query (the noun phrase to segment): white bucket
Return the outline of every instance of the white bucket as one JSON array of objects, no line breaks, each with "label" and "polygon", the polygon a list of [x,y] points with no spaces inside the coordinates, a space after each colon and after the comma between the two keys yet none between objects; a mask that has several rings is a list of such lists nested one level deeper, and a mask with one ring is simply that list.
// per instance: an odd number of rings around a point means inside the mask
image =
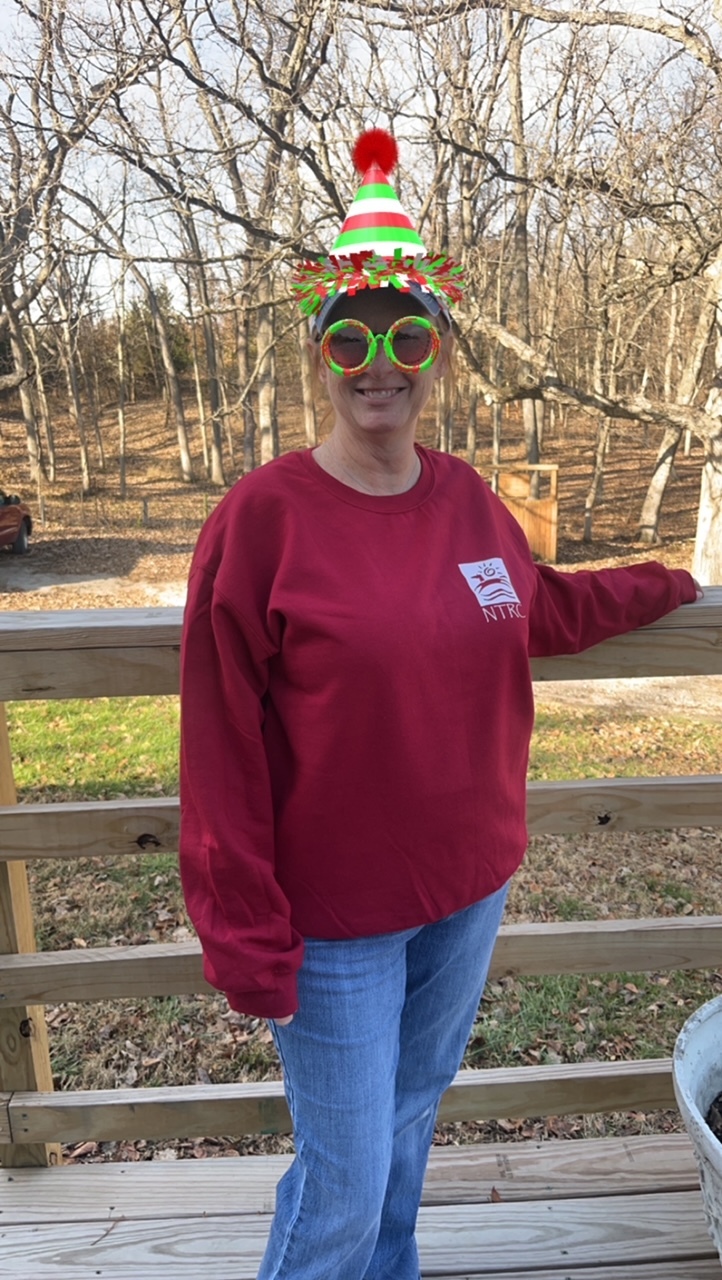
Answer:
[{"label": "white bucket", "polygon": [[712,1132],[705,1120],[710,1105],[722,1090],[722,995],[701,1006],[687,1021],[677,1037],[673,1059],[673,1076],[675,1095],[688,1134],[693,1145],[699,1168],[705,1210],[710,1233],[722,1261],[722,1144]]}]

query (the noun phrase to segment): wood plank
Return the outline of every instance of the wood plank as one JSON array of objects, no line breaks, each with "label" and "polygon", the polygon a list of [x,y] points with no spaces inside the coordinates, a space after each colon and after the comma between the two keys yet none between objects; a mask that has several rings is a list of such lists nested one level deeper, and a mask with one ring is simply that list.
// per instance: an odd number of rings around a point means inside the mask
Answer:
[{"label": "wood plank", "polygon": [[[601,678],[650,677],[719,674],[721,666],[722,632],[717,628],[700,625],[665,629],[656,627],[646,628],[606,641],[579,654],[547,658],[536,658],[531,661],[532,678],[536,680],[585,680]],[[688,610],[696,606],[683,606]]]},{"label": "wood plank", "polygon": [[[280,1081],[47,1093],[15,1092],[7,1108],[14,1142],[105,1140],[256,1133],[289,1133],[291,1125]],[[670,1059],[629,1062],[597,1062],[459,1072],[442,1099],[439,1115],[441,1121],[592,1113],[636,1109],[658,1109],[675,1106]]]},{"label": "wood plank", "polygon": [[132,647],[175,646],[179,644],[183,617],[183,607],[105,608],[41,611],[6,611],[0,615],[0,653],[18,651]]},{"label": "wood plank", "polygon": [[0,674],[0,701],[33,700],[174,694],[179,690],[179,651],[177,647],[137,648],[127,647],[66,650],[39,650],[4,654]]},{"label": "wood plank", "polygon": [[591,779],[556,782],[530,782],[527,787],[527,824],[531,835],[594,832],[602,835],[615,831],[639,831],[694,826],[722,826],[722,774],[683,776],[660,776],[647,778]]},{"label": "wood plank", "polygon": [[[0,671],[0,701],[116,696],[166,695],[178,692],[179,651],[177,647],[140,648],[128,647],[116,649],[43,650],[5,653]],[[701,627],[677,632],[636,632],[601,644],[576,655],[531,660],[532,679],[551,681],[720,674],[720,631]]]},{"label": "wood plank", "polygon": [[[291,1155],[215,1159],[67,1165],[60,1170],[18,1170],[0,1175],[1,1225],[98,1220],[223,1216],[273,1211],[276,1184],[291,1162]],[[700,1182],[691,1144],[685,1134],[619,1138],[434,1147],[430,1155],[422,1198],[423,1205],[487,1203],[494,1191],[506,1202],[695,1190]]]},{"label": "wood plank", "polygon": [[[679,1280],[688,1260],[713,1257],[698,1191],[614,1198],[612,1213],[608,1198],[462,1206],[421,1207],[417,1233],[423,1276],[490,1276],[514,1266],[519,1272],[547,1270],[561,1279],[576,1268],[632,1266],[637,1263],[677,1262]],[[6,1274],[21,1280],[37,1280],[38,1275],[66,1280],[83,1280],[90,1275],[101,1275],[108,1280],[196,1280],[200,1273],[209,1280],[255,1280],[270,1222],[268,1214],[199,1219],[178,1218],[156,1222],[125,1220],[102,1225],[94,1222],[46,1226],[40,1225],[9,1227],[0,1232],[0,1262]]]},{"label": "wood plank", "polygon": [[35,992],[34,1000],[41,1004],[56,1004],[63,1001],[90,1001],[132,996],[137,997],[212,992],[213,988],[203,978],[200,943],[193,941],[181,943],[151,943],[140,946],[124,946],[39,953],[35,956],[0,956],[0,1007],[26,1002],[28,992]]},{"label": "wood plank", "polygon": [[[0,618],[0,652],[4,653],[0,673],[0,700],[154,694],[177,692],[179,639],[182,614],[181,609],[60,611],[56,613],[10,612]],[[709,588],[703,601],[682,607],[650,627],[600,644],[582,654],[532,661],[534,679],[579,679],[653,675],[701,674],[718,673],[722,666],[722,588]]]},{"label": "wood plank", "polygon": [[[527,821],[531,835],[594,831],[602,835],[615,830],[646,830],[690,826],[722,826],[722,775],[695,775],[686,777],[630,778],[528,783],[527,792]],[[124,856],[153,850],[178,851],[179,804],[177,796],[160,798],[0,806],[0,860],[102,856]]]},{"label": "wood plank", "polygon": [[9,1114],[9,1106],[12,1096],[12,1092],[0,1092],[0,1143],[10,1143],[12,1139]]},{"label": "wood plank", "polygon": [[[0,1007],[0,1090],[53,1090],[53,1081],[45,1016],[41,1003],[23,1001]],[[33,918],[25,862],[16,861],[11,863],[0,863],[0,954],[17,958],[17,953],[34,952],[36,943]],[[48,1147],[42,1143],[26,1142],[17,1144],[0,1144],[0,1166],[9,1167],[58,1163],[61,1157],[59,1146]],[[0,801],[5,805],[17,804],[5,708],[0,702]]]},{"label": "wood plank", "polygon": [[[503,926],[495,945],[490,976],[638,972],[716,967],[722,954],[722,917],[689,917],[642,920],[616,920],[512,924]],[[0,955],[0,1008],[30,1003],[41,1005],[72,1001],[91,1001],[125,997],[163,996],[213,991],[203,976],[200,943],[194,941],[81,949],[23,955]]]},{"label": "wood plank", "polygon": [[69,802],[0,807],[0,859],[71,858],[97,856],[123,856],[148,852],[178,852],[179,800],[175,797],[166,797],[84,802]]},{"label": "wood plank", "polygon": [[530,922],[503,926],[499,933],[492,960],[492,974],[537,975],[559,973],[653,972],[659,969],[686,969],[718,967],[722,953],[722,916],[690,917],[658,919],[539,923]]},{"label": "wood plank", "polygon": [[441,1121],[546,1115],[587,1114],[635,1109],[661,1109],[675,1105],[670,1059],[658,1059],[633,1062],[597,1062],[555,1065],[550,1067],[521,1067],[459,1072],[442,1099],[439,1115]]},{"label": "wood plank", "polygon": [[[555,1267],[553,1271],[536,1269],[521,1271],[504,1270],[486,1274],[485,1280],[722,1280],[722,1268],[717,1256],[702,1258],[687,1258],[682,1261],[633,1264],[629,1263],[597,1267],[571,1267],[567,1264],[560,1269]],[[468,1271],[465,1275],[447,1276],[444,1280],[471,1280]]]},{"label": "wood plank", "polygon": [[[108,647],[173,646],[179,644],[183,615],[183,607],[161,607],[57,610],[49,611],[7,611],[0,615],[0,652]],[[688,627],[722,629],[722,586],[705,587],[705,598],[693,605],[684,605],[644,629],[645,633]]]}]

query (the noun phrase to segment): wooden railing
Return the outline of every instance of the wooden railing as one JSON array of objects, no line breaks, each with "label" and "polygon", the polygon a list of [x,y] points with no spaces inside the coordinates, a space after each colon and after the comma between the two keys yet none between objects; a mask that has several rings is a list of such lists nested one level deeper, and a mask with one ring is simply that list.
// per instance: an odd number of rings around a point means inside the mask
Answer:
[{"label": "wooden railing", "polygon": [[[289,1131],[290,1123],[279,1082],[54,1093],[42,1006],[58,1003],[206,991],[197,942],[36,953],[25,869],[28,860],[153,853],[177,850],[178,800],[144,799],[90,803],[16,804],[9,743],[4,714],[0,718],[0,1164],[25,1165],[58,1161],[60,1142]],[[0,619],[0,705],[13,700],[155,695],[177,692],[181,609],[4,614]],[[523,975],[652,971],[714,967],[722,955],[722,917],[505,925],[493,959],[493,973]],[[674,1104],[669,1060],[646,1060],[460,1072],[443,1100],[441,1118],[447,1120],[661,1108]],[[722,826],[722,777],[708,776],[531,783],[527,794],[530,833],[637,831],[682,826]],[[535,661],[534,678],[540,680],[722,673],[722,588],[713,588],[701,603],[680,609],[654,625],[572,657]]]}]

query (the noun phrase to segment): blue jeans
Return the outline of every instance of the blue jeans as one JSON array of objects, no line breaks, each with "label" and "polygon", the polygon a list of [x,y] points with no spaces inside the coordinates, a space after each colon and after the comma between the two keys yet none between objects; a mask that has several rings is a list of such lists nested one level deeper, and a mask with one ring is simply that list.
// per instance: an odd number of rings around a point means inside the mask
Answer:
[{"label": "blue jeans", "polygon": [[507,894],[506,886],[491,896],[437,923],[394,933],[344,941],[307,940],[299,982],[299,1011],[287,1027],[270,1023],[283,1068],[285,1089],[294,1125],[296,1157],[277,1187],[275,1216],[257,1280],[419,1280],[419,1264],[414,1232],[439,1099],[458,1069],[477,1011]]}]

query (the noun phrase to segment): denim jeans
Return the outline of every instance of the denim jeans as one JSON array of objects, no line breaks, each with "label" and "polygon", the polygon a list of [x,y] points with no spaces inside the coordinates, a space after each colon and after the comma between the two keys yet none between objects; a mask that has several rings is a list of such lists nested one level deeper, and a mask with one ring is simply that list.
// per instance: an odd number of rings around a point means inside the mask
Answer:
[{"label": "denim jeans", "polygon": [[439,922],[394,933],[343,941],[307,940],[299,982],[299,1011],[288,1026],[270,1025],[283,1068],[285,1089],[294,1125],[296,1157],[277,1187],[275,1216],[258,1280],[419,1280],[419,1265],[414,1232],[439,1099],[458,1069],[479,1004],[507,893],[506,886],[491,896]]}]

